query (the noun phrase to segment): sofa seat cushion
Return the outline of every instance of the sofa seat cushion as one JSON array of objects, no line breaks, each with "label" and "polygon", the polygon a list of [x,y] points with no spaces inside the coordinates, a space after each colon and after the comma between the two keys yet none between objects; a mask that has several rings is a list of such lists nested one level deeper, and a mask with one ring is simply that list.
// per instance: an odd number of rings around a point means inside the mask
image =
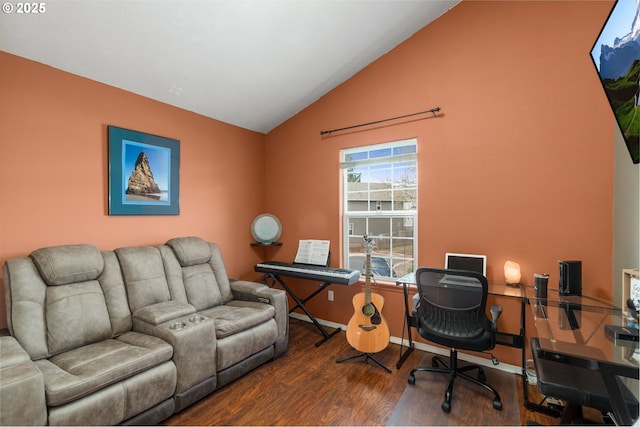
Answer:
[{"label": "sofa seat cushion", "polygon": [[278,330],[277,325],[274,319],[270,320],[257,326],[216,341],[216,369],[219,372],[239,363],[274,344],[278,335]]},{"label": "sofa seat cushion", "polygon": [[273,306],[268,304],[257,302],[236,300],[232,300],[225,304],[201,311],[200,314],[213,319],[215,324],[216,336],[219,339],[224,338],[251,328],[261,324],[273,318],[275,314],[275,310]]},{"label": "sofa seat cushion", "polygon": [[49,406],[58,406],[78,399],[158,365],[171,359],[174,350],[167,342],[155,337],[134,332],[128,332],[114,339],[110,339],[88,345],[54,356],[49,359],[36,361],[37,365],[43,373],[44,377],[46,398]]}]

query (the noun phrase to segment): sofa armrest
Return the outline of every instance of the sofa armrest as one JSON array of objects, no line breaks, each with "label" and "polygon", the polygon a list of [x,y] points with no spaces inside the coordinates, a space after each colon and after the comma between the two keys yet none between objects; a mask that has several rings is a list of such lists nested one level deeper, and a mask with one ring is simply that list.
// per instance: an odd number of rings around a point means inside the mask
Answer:
[{"label": "sofa armrest", "polygon": [[0,379],[0,399],[2,406],[0,413],[0,425],[45,425],[47,421],[47,413],[43,375],[14,337],[8,336],[0,336]]},{"label": "sofa armrest", "polygon": [[167,301],[143,307],[132,314],[135,320],[140,320],[151,325],[158,325],[174,319],[196,313],[196,308],[191,305],[172,301]]},{"label": "sofa armrest", "polygon": [[283,346],[279,352],[279,355],[283,354],[286,349],[288,342],[288,300],[285,290],[274,289],[260,283],[241,280],[231,280],[230,285],[234,299],[240,300],[261,302],[274,306],[275,310],[275,319],[278,326],[278,340]]},{"label": "sofa armrest", "polygon": [[288,302],[286,297],[286,293],[282,290],[270,288],[265,285],[260,283],[241,280],[231,280],[230,283],[234,299],[239,300],[261,302],[272,305],[276,308],[276,312],[283,311],[288,312]]},{"label": "sofa armrest", "polygon": [[[163,302],[138,310],[133,317],[133,331],[159,338],[169,343],[173,348],[172,360],[176,367],[177,374],[176,385],[176,396],[181,396],[190,389],[208,380],[215,389],[216,363],[216,347],[217,343],[214,320],[195,313],[195,308],[190,305],[178,303]],[[185,403],[179,399],[175,403],[179,411]],[[172,306],[176,310],[169,310]]]}]

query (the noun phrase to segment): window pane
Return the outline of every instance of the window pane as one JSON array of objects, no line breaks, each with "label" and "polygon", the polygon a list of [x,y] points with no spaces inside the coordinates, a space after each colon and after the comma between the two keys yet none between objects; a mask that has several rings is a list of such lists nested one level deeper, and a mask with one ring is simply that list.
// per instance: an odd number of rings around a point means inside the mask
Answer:
[{"label": "window pane", "polygon": [[349,217],[349,230],[351,230],[351,235],[355,238],[360,238],[359,244],[362,245],[362,237],[367,233],[366,228],[366,218],[360,217]]},{"label": "window pane", "polygon": [[392,219],[392,236],[395,237],[413,238],[414,232],[414,221],[413,216],[406,216],[404,217],[398,217]]},{"label": "window pane", "polygon": [[382,210],[391,210],[392,206],[391,191],[387,190],[388,191],[371,191],[370,196],[371,202],[369,207],[371,211]]},{"label": "window pane", "polygon": [[376,244],[378,244],[377,240],[383,237],[389,237],[391,229],[391,218],[387,217],[379,218],[370,218],[368,225],[368,235],[376,239]]},{"label": "window pane", "polygon": [[388,188],[392,187],[393,181],[393,170],[386,165],[380,165],[378,166],[372,166],[369,171],[368,179],[371,184],[373,188]]},{"label": "window pane", "polygon": [[363,160],[368,158],[368,152],[366,151],[360,151],[358,152],[352,152],[348,153],[344,156],[344,160],[347,161],[352,161]]},{"label": "window pane", "polygon": [[413,210],[417,209],[417,189],[403,189],[401,190],[395,190],[393,193],[394,197],[393,210],[399,211],[402,210]]},{"label": "window pane", "polygon": [[416,153],[416,148],[418,147],[414,144],[409,144],[411,145],[406,145],[398,147],[394,147],[393,152],[394,155],[407,154],[412,153]]},{"label": "window pane", "polygon": [[406,275],[415,271],[413,260],[412,258],[393,258],[392,267],[396,275],[395,277],[402,277]]},{"label": "window pane", "polygon": [[365,271],[365,261],[366,257],[364,253],[359,253],[355,252],[349,254],[348,263],[347,269],[359,270],[363,275]]},{"label": "window pane", "polygon": [[350,168],[346,170],[347,176],[347,182],[351,183],[352,182],[358,183],[363,182],[368,182],[369,178],[368,171],[368,167],[358,167]]},{"label": "window pane", "polygon": [[398,257],[407,258],[413,258],[414,249],[413,244],[413,239],[399,238],[392,239],[393,249],[393,255]]},{"label": "window pane", "polygon": [[399,187],[415,187],[417,180],[415,164],[410,166],[394,167],[394,186]]},{"label": "window pane", "polygon": [[386,148],[382,149],[378,149],[370,151],[370,156],[371,158],[375,158],[388,157],[392,155],[392,151],[391,148]]},{"label": "window pane", "polygon": [[364,246],[364,241],[362,236],[353,236],[349,238],[349,253],[352,254],[360,254],[364,255],[365,251]]},{"label": "window pane", "polygon": [[388,256],[382,256],[383,254],[374,253],[371,257],[371,265],[370,270],[373,277],[395,277],[396,273],[392,267]]}]

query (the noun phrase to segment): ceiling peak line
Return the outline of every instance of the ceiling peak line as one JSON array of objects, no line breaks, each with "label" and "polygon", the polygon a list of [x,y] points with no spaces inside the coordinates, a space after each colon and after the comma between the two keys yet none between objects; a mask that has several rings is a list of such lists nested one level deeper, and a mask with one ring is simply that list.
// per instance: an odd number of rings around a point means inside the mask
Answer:
[{"label": "ceiling peak line", "polygon": [[394,117],[368,122],[340,128],[329,130],[321,130],[320,135],[322,136],[336,132],[377,124],[389,121],[400,119],[423,114],[431,113],[435,116],[441,109],[440,107],[435,107],[428,110],[412,113]]}]

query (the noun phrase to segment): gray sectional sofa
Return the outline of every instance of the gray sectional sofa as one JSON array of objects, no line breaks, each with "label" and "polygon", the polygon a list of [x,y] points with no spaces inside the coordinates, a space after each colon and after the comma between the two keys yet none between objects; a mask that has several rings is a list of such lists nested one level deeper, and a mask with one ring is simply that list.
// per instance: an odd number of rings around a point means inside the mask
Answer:
[{"label": "gray sectional sofa", "polygon": [[256,367],[285,353],[288,345],[288,310],[286,293],[258,283],[229,280],[218,246],[196,237],[170,239],[165,245],[126,247],[110,251],[101,251],[89,244],[69,245],[38,249],[28,256],[8,260],[3,267],[3,279],[10,336],[0,337],[0,425],[85,425],[156,424]]}]

